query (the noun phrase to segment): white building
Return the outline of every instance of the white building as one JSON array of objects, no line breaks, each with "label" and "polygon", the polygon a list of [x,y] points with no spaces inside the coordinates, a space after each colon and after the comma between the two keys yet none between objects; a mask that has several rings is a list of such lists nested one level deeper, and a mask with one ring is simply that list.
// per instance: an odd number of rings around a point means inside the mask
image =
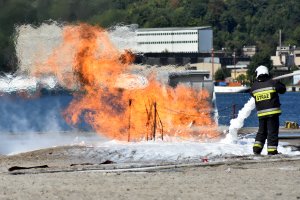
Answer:
[{"label": "white building", "polygon": [[181,28],[142,28],[137,30],[137,39],[138,45],[136,51],[144,53],[160,53],[164,52],[177,53],[210,53],[213,47],[213,33],[211,27],[185,27]]},{"label": "white building", "polygon": [[232,69],[230,70],[235,69],[247,69],[250,63],[250,61],[239,61],[234,65],[227,65],[226,68],[228,69]]},{"label": "white building", "polygon": [[290,52],[291,50],[289,46],[283,46],[279,47],[279,45],[276,50],[276,54],[275,56],[271,56],[271,61],[272,59],[273,65],[274,67],[283,66],[285,66],[287,63],[287,58],[289,54],[290,56]]},{"label": "white building", "polygon": [[294,53],[294,61],[295,65],[299,67],[300,65],[300,49],[299,48],[295,48]]},{"label": "white building", "polygon": [[244,46],[242,50],[242,52],[243,56],[252,57],[256,54],[256,49],[257,51],[256,46]]},{"label": "white building", "polygon": [[[300,75],[297,75],[293,76],[293,84],[296,85],[300,83]],[[300,72],[300,70],[296,71],[299,72]]]},{"label": "white building", "polygon": [[300,66],[300,49],[295,46],[283,46],[281,47],[277,47],[275,56],[271,56],[271,60],[273,61],[273,66],[276,67],[280,67],[285,66],[289,67],[294,65],[298,67]]},{"label": "white building", "polygon": [[[212,64],[211,60],[207,61],[209,60],[204,60],[204,62],[198,63],[189,64],[189,66],[195,69],[195,70],[202,71],[207,71],[209,72],[209,76],[211,80],[212,79],[214,74],[215,74],[217,70],[221,68],[221,64],[218,62],[214,62],[214,66],[212,66]],[[217,61],[217,58],[214,58],[215,61]]]}]

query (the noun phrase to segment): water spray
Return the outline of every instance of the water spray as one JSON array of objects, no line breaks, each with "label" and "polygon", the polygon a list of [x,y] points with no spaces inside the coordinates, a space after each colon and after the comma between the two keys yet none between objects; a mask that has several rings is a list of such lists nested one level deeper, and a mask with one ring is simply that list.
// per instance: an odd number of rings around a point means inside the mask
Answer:
[{"label": "water spray", "polygon": [[[255,107],[255,100],[252,96],[239,112],[237,118],[231,120],[228,132],[223,142],[230,143],[235,143],[237,140],[237,134],[240,128],[241,129],[243,127],[245,118],[248,118],[252,111]],[[295,71],[295,72],[279,76],[273,78],[273,80],[277,80],[281,79],[286,78],[297,75],[300,75],[300,71]]]}]

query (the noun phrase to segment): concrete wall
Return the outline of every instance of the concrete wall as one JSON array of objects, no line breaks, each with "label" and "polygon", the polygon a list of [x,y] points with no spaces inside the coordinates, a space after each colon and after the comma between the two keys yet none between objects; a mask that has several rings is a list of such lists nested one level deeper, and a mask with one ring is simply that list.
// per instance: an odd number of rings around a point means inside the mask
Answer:
[{"label": "concrete wall", "polygon": [[294,61],[295,65],[300,66],[300,49],[299,51],[298,49],[294,51]]},{"label": "concrete wall", "polygon": [[214,86],[212,81],[210,80],[206,80],[206,76],[208,75],[198,74],[189,74],[188,70],[186,74],[174,74],[169,76],[169,84],[170,86],[175,87],[179,84],[186,85],[184,86],[190,87],[198,91],[205,89],[210,92],[210,94],[212,98],[213,89]]},{"label": "concrete wall", "polygon": [[234,79],[235,79],[239,76],[243,74],[243,75],[247,76],[247,69],[235,69],[237,70],[233,69],[231,71],[231,78]]},{"label": "concrete wall", "polygon": [[280,56],[271,56],[271,60],[272,60],[274,66],[280,66],[285,65],[286,61],[286,57],[287,56],[283,55],[281,57],[282,64],[280,61]]},{"label": "concrete wall", "polygon": [[[190,64],[191,67],[196,67],[196,70],[209,71],[210,75],[210,80],[212,76],[212,63],[196,63],[194,64]],[[214,63],[214,73],[213,71],[214,75],[216,71],[221,68],[221,64],[217,63]]]},{"label": "concrete wall", "polygon": [[213,34],[212,30],[199,30],[198,47],[199,48],[198,52],[205,53],[210,53],[213,47]]}]

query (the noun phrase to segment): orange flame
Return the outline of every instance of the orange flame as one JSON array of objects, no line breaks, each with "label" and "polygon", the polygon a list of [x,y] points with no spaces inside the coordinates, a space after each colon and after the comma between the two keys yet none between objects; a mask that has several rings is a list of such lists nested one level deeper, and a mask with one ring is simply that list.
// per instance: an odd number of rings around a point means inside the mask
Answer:
[{"label": "orange flame", "polygon": [[[74,95],[74,99],[64,113],[65,118],[68,123],[75,125],[83,118],[87,122],[99,133],[108,137],[120,140],[126,140],[135,141],[145,139],[154,139],[165,135],[176,136],[182,138],[197,138],[201,139],[202,137],[213,138],[218,136],[216,129],[216,125],[211,117],[212,108],[209,99],[209,93],[204,90],[198,92],[190,88],[178,85],[175,89],[160,83],[152,76],[148,78],[150,83],[143,89],[135,89],[127,90],[123,88],[116,88],[115,83],[119,76],[125,73],[129,73],[129,66],[133,60],[133,56],[128,51],[122,54],[110,41],[107,33],[104,29],[84,24],[76,26],[69,26],[64,29],[63,43],[49,58],[46,63],[47,68],[40,68],[34,73],[38,76],[41,73],[55,73],[61,85],[72,89],[76,88],[77,92]],[[70,66],[63,66],[58,62],[62,56],[66,59],[71,59],[71,71],[66,69]]]}]

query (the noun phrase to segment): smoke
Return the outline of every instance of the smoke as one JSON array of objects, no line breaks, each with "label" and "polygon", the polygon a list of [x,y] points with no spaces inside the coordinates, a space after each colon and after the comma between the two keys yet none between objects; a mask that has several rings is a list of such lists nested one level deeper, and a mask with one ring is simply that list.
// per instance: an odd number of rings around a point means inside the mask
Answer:
[{"label": "smoke", "polygon": [[1,77],[0,78],[0,92],[5,93],[12,93],[22,91],[27,91],[29,95],[29,93],[38,93],[40,89],[44,88],[45,89],[53,90],[54,89],[59,85],[57,85],[57,81],[54,76],[49,76],[40,78],[32,77],[25,75],[15,75],[7,74]]},{"label": "smoke", "polygon": [[230,122],[229,131],[225,138],[224,137],[223,142],[228,143],[234,143],[236,142],[238,138],[237,137],[238,130],[242,128],[244,124],[244,120],[251,114],[251,112],[255,107],[255,100],[252,96],[239,112],[237,118],[231,120]]},{"label": "smoke", "polygon": [[36,90],[37,86],[37,82],[35,78],[30,78],[19,76],[15,76],[7,74],[7,75],[4,76],[0,78],[0,91],[3,92],[8,93],[19,90]]},{"label": "smoke", "polygon": [[[9,92],[24,89],[32,90],[37,89],[41,81],[48,89],[53,89],[59,85],[65,87],[69,88],[68,82],[73,81],[59,81],[59,80],[71,76],[72,79],[74,60],[74,45],[67,45],[62,48],[61,47],[65,39],[64,36],[65,24],[60,24],[54,21],[49,21],[51,22],[44,23],[37,27],[33,26],[29,24],[16,27],[16,48],[16,53],[19,61],[18,70],[14,77],[18,79],[22,78],[24,81],[14,88],[11,84],[1,84],[0,91]],[[107,30],[111,42],[121,53],[129,50],[135,52],[137,48],[137,41],[136,37],[137,25],[134,24],[130,25],[119,25],[112,27]],[[142,76],[147,77],[151,74],[155,74],[156,80],[161,82],[163,84],[168,84],[169,74],[171,72],[182,70],[182,68],[174,68],[174,66],[170,66],[160,67],[158,70],[156,67],[134,66],[130,66],[131,73],[137,74],[142,77]],[[54,71],[49,70],[49,66],[54,64],[60,67]],[[55,63],[49,63],[49,57],[55,57]],[[2,81],[1,83],[12,81],[9,79]],[[79,87],[76,84],[72,89]],[[45,83],[45,80],[53,80],[51,81]],[[31,85],[26,83],[30,81]],[[59,52],[55,51],[59,48]]]},{"label": "smoke", "polygon": [[0,111],[1,115],[0,122],[0,154],[8,154],[21,152],[54,146],[62,144],[71,144],[71,137],[66,138],[66,134],[61,131],[72,130],[64,121],[60,114],[63,106],[59,99],[51,97],[35,98],[27,98],[21,97],[16,94],[11,94],[9,95],[4,95],[0,97]]},{"label": "smoke", "polygon": [[0,78],[0,111],[1,115],[0,122],[0,154],[8,154],[38,149],[63,144],[70,144],[72,137],[68,137],[61,131],[72,130],[65,122],[60,114],[71,97],[65,97],[49,96],[39,97],[41,89],[55,90],[58,85],[55,74],[43,74],[43,76],[37,76],[33,73],[38,65],[38,63],[44,63],[51,54],[53,50],[59,46],[63,40],[62,35],[62,26],[55,22],[49,23],[45,23],[38,27],[30,25],[23,25],[16,27],[15,42],[15,48],[18,59],[18,71],[13,74],[6,74]]},{"label": "smoke", "polygon": [[138,27],[134,24],[130,25],[126,25],[128,26],[122,25],[118,25],[110,28],[108,31],[111,42],[121,51],[127,50],[129,49],[134,52],[137,48],[137,39],[136,32]]},{"label": "smoke", "polygon": [[[16,36],[15,40],[16,40],[15,44],[16,54],[19,62],[18,66],[18,70],[17,74],[27,75],[30,76],[32,71],[36,68],[38,63],[44,63],[47,59],[53,52],[53,50],[59,46],[63,42],[62,28],[63,26],[55,22],[51,22],[49,23],[42,23],[39,27],[35,27],[29,24],[16,27]],[[66,64],[67,60],[62,61]]]},{"label": "smoke", "polygon": [[92,133],[91,134],[87,133],[83,134],[79,132],[61,132],[53,131],[51,132],[42,133],[32,132],[27,132],[8,134],[0,134],[0,155],[10,155],[30,151],[37,150],[43,148],[47,148],[59,146],[70,145],[82,145],[87,146],[94,145],[98,142],[108,141],[104,138],[99,136]]},{"label": "smoke", "polygon": [[[41,63],[46,63],[47,59],[52,55],[54,51],[62,45],[64,39],[64,32],[66,25],[60,24],[54,21],[48,23],[42,23],[39,27],[35,27],[29,24],[25,25],[18,26],[16,29],[16,52],[19,62],[19,73],[33,75],[32,72],[37,70],[35,69],[40,66]],[[126,26],[122,25],[118,25],[108,29],[109,38],[113,44],[119,51],[130,50],[134,51],[137,47],[136,32],[137,27],[134,25],[130,25]],[[72,45],[71,45],[66,47],[63,51],[57,52],[61,55],[56,57],[57,61],[64,70],[71,72],[73,63],[73,56],[69,56],[75,53]]]},{"label": "smoke", "polygon": [[63,98],[69,98],[67,97],[57,97],[49,96],[41,98],[25,98],[14,94],[15,95],[5,95],[0,98],[0,111],[1,115],[0,124],[0,132],[4,134],[12,133],[27,132],[51,132],[49,131],[59,132],[65,130],[70,130],[70,127],[66,124],[61,116],[62,109],[65,107],[67,102],[63,103]]}]

